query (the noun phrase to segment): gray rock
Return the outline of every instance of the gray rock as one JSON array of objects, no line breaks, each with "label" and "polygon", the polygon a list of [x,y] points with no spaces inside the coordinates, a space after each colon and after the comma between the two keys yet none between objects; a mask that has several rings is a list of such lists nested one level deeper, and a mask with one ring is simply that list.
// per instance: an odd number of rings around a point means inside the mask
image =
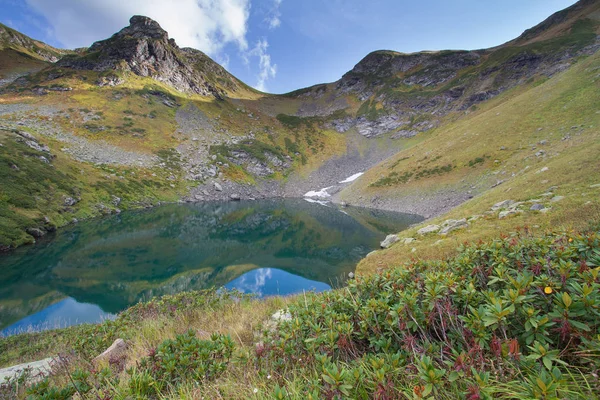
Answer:
[{"label": "gray rock", "polygon": [[71,197],[65,197],[63,201],[63,204],[66,206],[72,206],[76,204],[77,202],[77,200]]},{"label": "gray rock", "polygon": [[[40,380],[51,372],[54,361],[53,358],[47,358],[42,360],[31,362],[21,364],[2,369],[0,369],[0,383],[4,383],[6,379],[11,379],[18,378],[26,370],[30,371],[30,375],[34,381]],[[30,380],[29,383],[33,383]]]},{"label": "gray rock", "polygon": [[556,196],[554,197],[549,201],[554,202],[558,202],[564,199],[566,197],[564,196]]},{"label": "gray rock", "polygon": [[531,211],[540,211],[546,207],[543,204],[535,203],[530,208]]},{"label": "gray rock", "polygon": [[456,220],[447,220],[442,224],[442,228],[439,232],[440,235],[446,235],[451,232],[458,229],[463,229],[467,227],[469,225],[465,217],[464,219]]},{"label": "gray rock", "polygon": [[26,231],[27,233],[36,238],[40,238],[45,235],[46,232],[43,230],[39,228],[31,227],[32,228],[27,228]]},{"label": "gray rock", "polygon": [[418,230],[417,233],[420,235],[426,235],[432,233],[434,233],[440,230],[440,226],[438,225],[429,225],[425,227]]},{"label": "gray rock", "polygon": [[118,206],[121,202],[121,198],[118,197],[114,195],[110,196],[112,197],[112,201],[111,201],[114,206]]},{"label": "gray rock", "polygon": [[213,184],[216,190],[220,192],[224,190],[223,189],[221,185],[217,182],[213,182]]},{"label": "gray rock", "polygon": [[386,249],[392,246],[392,245],[400,240],[398,236],[398,235],[393,234],[389,234],[380,244],[380,247]]},{"label": "gray rock", "polygon": [[518,213],[518,211],[513,209],[508,210],[502,211],[499,214],[499,219],[502,219],[512,215],[514,215]]},{"label": "gray rock", "polygon": [[37,140],[34,136],[27,132],[23,131],[17,131],[16,134],[27,140],[37,142]]},{"label": "gray rock", "polygon": [[496,211],[498,210],[510,208],[515,202],[512,200],[505,200],[494,204],[491,208],[491,210]]},{"label": "gray rock", "polygon": [[119,338],[114,341],[112,345],[101,354],[94,358],[93,361],[95,363],[103,362],[107,362],[112,359],[115,359],[124,355],[127,350],[127,344],[123,339]]},{"label": "gray rock", "polygon": [[406,238],[401,241],[404,245],[409,244],[415,242],[416,240],[415,238],[409,237],[410,238]]},{"label": "gray rock", "polygon": [[235,194],[235,193],[230,195],[230,199],[234,201],[239,201],[241,200],[241,196],[239,194]]}]

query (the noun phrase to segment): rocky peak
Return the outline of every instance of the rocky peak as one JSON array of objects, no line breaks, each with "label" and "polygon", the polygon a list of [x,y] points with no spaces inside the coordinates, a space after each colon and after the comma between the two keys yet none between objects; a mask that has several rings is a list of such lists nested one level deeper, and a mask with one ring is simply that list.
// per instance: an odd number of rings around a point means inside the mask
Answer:
[{"label": "rocky peak", "polygon": [[[168,84],[177,90],[183,92],[189,92],[204,95],[212,95],[218,98],[222,97],[225,93],[218,83],[211,76],[220,75],[221,81],[233,83],[227,86],[227,90],[236,90],[235,79],[202,52],[188,49],[180,49],[173,39],[169,38],[168,34],[156,21],[144,16],[133,16],[130,20],[130,25],[126,27],[108,39],[96,42],[85,53],[65,58],[59,62],[60,66],[76,69],[100,71],[107,71],[112,70],[132,72],[137,75],[154,79]],[[197,62],[202,57],[202,63]],[[217,70],[219,74],[212,73]]]},{"label": "rocky peak", "polygon": [[97,42],[92,45],[89,50],[93,52],[99,50],[110,41],[114,41],[131,39],[138,40],[148,40],[152,39],[167,43],[168,42],[171,46],[178,47],[175,43],[174,39],[169,40],[168,33],[155,21],[148,17],[136,15],[130,18],[130,25],[124,28],[107,40]]}]

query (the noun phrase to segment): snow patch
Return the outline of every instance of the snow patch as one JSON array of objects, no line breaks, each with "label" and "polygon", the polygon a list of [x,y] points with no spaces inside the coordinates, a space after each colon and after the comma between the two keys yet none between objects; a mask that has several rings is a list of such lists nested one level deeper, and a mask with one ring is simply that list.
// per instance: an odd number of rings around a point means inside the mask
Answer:
[{"label": "snow patch", "polygon": [[318,191],[310,191],[304,194],[304,197],[307,197],[311,198],[315,197],[320,198],[327,198],[332,196],[326,191],[332,187],[330,186],[331,187],[324,188]]},{"label": "snow patch", "polygon": [[319,204],[325,206],[329,206],[330,202],[321,200],[317,200],[309,198],[304,198],[304,200],[310,203],[314,203]]},{"label": "snow patch", "polygon": [[357,179],[362,175],[365,173],[363,172],[359,172],[349,177],[344,180],[339,182],[340,184],[352,182]]}]

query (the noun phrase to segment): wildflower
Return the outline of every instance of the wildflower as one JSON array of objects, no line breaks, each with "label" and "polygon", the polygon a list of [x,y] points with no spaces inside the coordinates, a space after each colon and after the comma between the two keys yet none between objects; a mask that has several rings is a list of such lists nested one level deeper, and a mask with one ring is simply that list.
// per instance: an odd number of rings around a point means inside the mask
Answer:
[{"label": "wildflower", "polygon": [[413,387],[413,392],[418,398],[422,397],[423,391],[424,393],[425,387],[422,385],[418,385]]},{"label": "wildflower", "polygon": [[570,243],[574,241],[572,240],[574,239],[570,238],[568,240]]},{"label": "wildflower", "polygon": [[546,286],[544,289],[544,293],[546,294],[550,294],[554,291],[553,290],[550,286]]},{"label": "wildflower", "polygon": [[267,379],[271,379],[271,375],[269,375],[271,374],[267,375]]},{"label": "wildflower", "polygon": [[258,393],[258,388],[254,388],[253,391],[254,394]]}]

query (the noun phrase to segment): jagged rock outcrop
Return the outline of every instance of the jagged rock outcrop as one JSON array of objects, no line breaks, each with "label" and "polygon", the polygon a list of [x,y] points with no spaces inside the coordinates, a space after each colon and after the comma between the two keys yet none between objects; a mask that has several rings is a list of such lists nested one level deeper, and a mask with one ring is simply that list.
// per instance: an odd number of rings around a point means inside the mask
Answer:
[{"label": "jagged rock outcrop", "polygon": [[[234,91],[238,89],[239,82],[222,68],[203,53],[197,50],[186,48],[180,49],[173,38],[169,38],[168,34],[155,20],[142,16],[133,16],[130,20],[130,25],[108,39],[96,42],[86,51],[81,54],[65,57],[58,62],[59,66],[76,69],[100,71],[129,71],[140,76],[149,77],[168,84],[179,91],[194,93],[207,96],[212,95],[218,98],[225,96],[227,91]],[[219,77],[221,85],[215,83]]]}]

